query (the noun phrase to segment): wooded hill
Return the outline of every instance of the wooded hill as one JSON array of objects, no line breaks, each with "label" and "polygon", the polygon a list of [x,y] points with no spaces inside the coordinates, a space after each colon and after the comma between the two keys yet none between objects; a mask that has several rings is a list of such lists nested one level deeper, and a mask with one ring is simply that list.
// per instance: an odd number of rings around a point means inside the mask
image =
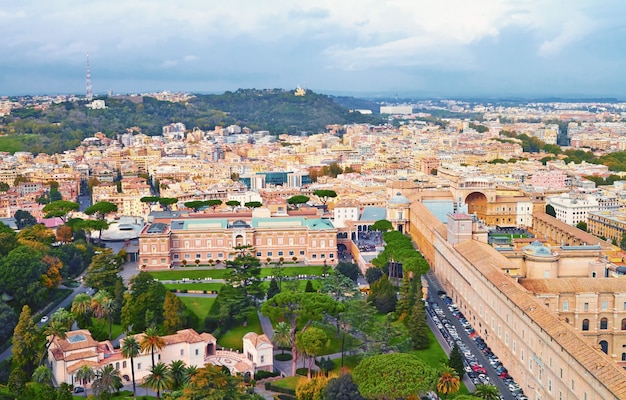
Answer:
[{"label": "wooded hill", "polygon": [[377,123],[379,116],[354,113],[333,101],[331,97],[309,91],[303,96],[295,96],[293,91],[285,91],[281,89],[260,90],[254,89],[240,89],[236,91],[217,95],[197,95],[186,103],[174,103],[143,96],[138,102],[124,97],[104,98],[107,108],[102,110],[91,110],[82,102],[68,102],[51,105],[47,110],[38,110],[31,108],[13,110],[11,115],[0,118],[0,136],[0,147],[0,151],[29,151],[35,153],[58,153],[78,146],[83,139],[101,131],[111,138],[120,133],[125,133],[127,128],[138,127],[147,135],[161,135],[163,125],[181,121],[189,129],[196,127],[208,131],[216,127],[236,124],[256,130],[267,130],[276,135],[284,133],[322,133],[326,125],[364,122]]}]

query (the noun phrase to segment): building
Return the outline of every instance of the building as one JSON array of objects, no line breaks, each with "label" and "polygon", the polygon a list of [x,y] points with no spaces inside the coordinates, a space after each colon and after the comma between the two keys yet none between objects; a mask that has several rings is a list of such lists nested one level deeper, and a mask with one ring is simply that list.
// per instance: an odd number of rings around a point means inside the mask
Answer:
[{"label": "building", "polygon": [[346,228],[346,221],[358,221],[360,213],[359,210],[359,201],[355,199],[343,199],[337,202],[333,210],[333,225],[338,228]]},{"label": "building", "polygon": [[252,217],[234,215],[228,218],[217,215],[205,214],[200,217],[185,217],[167,222],[153,223],[145,227],[139,236],[140,265],[145,268],[167,268],[171,266],[192,263],[210,264],[214,261],[233,259],[235,255],[233,247],[245,245],[254,246],[255,256],[263,260],[268,259],[274,261],[296,259],[306,264],[325,263],[333,265],[337,262],[337,230],[328,219],[283,216],[277,217],[262,214],[265,210],[255,210]]},{"label": "building", "polygon": [[594,212],[589,212],[587,222],[587,231],[592,234],[599,237],[603,237],[610,241],[614,241],[616,243],[620,243],[626,232],[626,212],[620,211],[615,211],[611,212],[607,211],[596,211]]},{"label": "building", "polygon": [[556,218],[570,225],[575,225],[581,222],[587,222],[588,213],[600,210],[597,199],[593,196],[582,194],[571,194],[565,193],[558,196],[551,196],[546,198],[546,203],[552,206],[555,210]]}]

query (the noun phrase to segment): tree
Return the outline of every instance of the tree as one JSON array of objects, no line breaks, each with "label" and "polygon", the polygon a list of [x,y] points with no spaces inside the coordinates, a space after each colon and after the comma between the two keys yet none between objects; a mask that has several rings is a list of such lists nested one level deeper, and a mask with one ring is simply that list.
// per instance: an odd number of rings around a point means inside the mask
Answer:
[{"label": "tree", "polygon": [[204,201],[204,204],[209,207],[215,212],[216,208],[222,204],[223,203],[222,200],[216,199],[212,199]]},{"label": "tree", "polygon": [[131,372],[131,376],[133,388],[133,396],[136,400],[136,384],[135,380],[134,359],[136,357],[140,354],[141,350],[140,343],[132,336],[124,338],[122,343],[121,348],[122,355],[126,358],[130,358]]},{"label": "tree", "polygon": [[170,373],[172,380],[171,389],[176,391],[181,389],[188,383],[187,374],[187,368],[183,360],[175,360],[171,362],[169,367]]},{"label": "tree", "polygon": [[427,349],[430,345],[428,333],[429,328],[426,320],[424,304],[421,298],[415,300],[415,303],[406,321],[406,325],[412,340],[413,348],[417,350]]},{"label": "tree", "polygon": [[357,281],[358,277],[362,275],[360,269],[356,263],[339,262],[336,267],[335,270],[355,282]]},{"label": "tree", "polygon": [[237,285],[243,292],[246,297],[251,296],[254,298],[260,299],[263,295],[261,285],[260,272],[261,274],[260,261],[258,258],[250,255],[239,255],[233,259],[226,262],[226,267],[228,270],[226,277],[226,282],[232,285]]},{"label": "tree", "polygon": [[350,373],[346,373],[337,378],[332,378],[328,383],[324,392],[324,400],[365,400],[360,394],[358,386],[354,383],[352,375]]},{"label": "tree", "polygon": [[276,278],[272,278],[269,285],[266,296],[267,296],[267,299],[270,299],[281,291],[278,285]]},{"label": "tree", "polygon": [[184,206],[191,209],[195,212],[198,212],[204,205],[205,207],[205,202],[201,200],[192,200],[194,201],[189,201],[184,203]]},{"label": "tree", "polygon": [[290,332],[291,328],[289,324],[284,321],[279,321],[274,327],[274,332],[272,336],[272,341],[274,345],[282,349],[282,354],[284,354],[284,348],[292,346]]},{"label": "tree", "polygon": [[308,366],[307,377],[311,379],[311,369],[314,363],[315,358],[327,345],[329,341],[326,333],[322,329],[315,327],[308,327],[310,328],[297,333],[296,338],[297,346],[308,358]]},{"label": "tree", "polygon": [[546,214],[550,215],[551,216],[556,218],[556,212],[554,208],[551,204],[547,204],[546,207]]},{"label": "tree", "polygon": [[315,292],[315,288],[314,290],[311,280],[307,280],[305,288],[305,292]]},{"label": "tree", "polygon": [[54,341],[57,337],[62,339],[66,339],[66,334],[69,330],[67,326],[63,322],[54,320],[56,321],[50,321],[46,326],[44,330],[44,337],[48,338],[45,348],[43,352],[39,361],[39,365],[41,365],[47,353],[50,346]]},{"label": "tree", "polygon": [[223,371],[221,367],[209,364],[204,367],[197,369],[195,374],[191,378],[189,383],[178,400],[224,399],[233,400],[250,400],[259,398],[253,395],[247,394],[243,385],[242,377],[238,376],[233,376]]},{"label": "tree", "polygon": [[588,227],[586,222],[585,221],[581,221],[576,224],[576,228],[577,228],[586,232]]},{"label": "tree", "polygon": [[491,385],[478,384],[473,394],[476,397],[486,400],[500,400],[500,395],[499,390],[497,386]]},{"label": "tree", "polygon": [[11,336],[16,325],[18,321],[18,317],[13,308],[8,305],[3,301],[0,300],[0,343],[5,343]]},{"label": "tree", "polygon": [[93,297],[91,300],[91,309],[95,317],[100,320],[107,317],[109,321],[109,340],[111,340],[112,332],[112,317],[114,310],[114,301],[106,290],[99,290]]},{"label": "tree", "polygon": [[38,307],[44,303],[47,297],[48,289],[42,285],[41,280],[47,269],[46,264],[41,261],[41,253],[26,246],[19,246],[11,251],[7,256],[0,260],[0,290],[13,296],[13,300],[17,306],[28,304],[34,307]]},{"label": "tree", "polygon": [[19,245],[15,231],[4,224],[0,222],[0,256],[6,256],[8,253]]},{"label": "tree", "polygon": [[51,385],[52,383],[52,372],[48,367],[44,365],[41,365],[37,367],[33,373],[33,381],[43,385]]},{"label": "tree", "polygon": [[47,228],[42,224],[37,224],[30,227],[28,227],[19,232],[17,236],[18,241],[21,245],[30,247],[31,248],[43,252],[47,251],[55,239],[55,235],[51,229]]},{"label": "tree", "polygon": [[370,285],[370,293],[368,296],[367,301],[372,303],[380,313],[386,314],[395,310],[397,299],[396,289],[385,274],[382,278]]},{"label": "tree", "polygon": [[127,329],[131,327],[133,332],[140,332],[145,331],[148,326],[163,324],[163,306],[167,290],[162,283],[155,281],[149,273],[142,271],[131,279],[130,284],[132,288],[132,293],[124,296],[121,317],[122,323]]},{"label": "tree", "polygon": [[151,367],[151,373],[145,377],[144,382],[144,386],[156,391],[156,396],[159,400],[161,391],[168,389],[172,387],[173,381],[170,371],[166,364],[160,362]]},{"label": "tree", "polygon": [[65,224],[68,214],[69,214],[80,209],[80,204],[75,202],[63,200],[56,200],[58,201],[53,201],[43,207],[43,212],[47,214],[45,214],[45,218],[51,218],[58,217],[62,219]]},{"label": "tree", "polygon": [[230,200],[225,203],[225,204],[231,208],[233,210],[241,205],[241,202],[236,200]]},{"label": "tree", "polygon": [[366,269],[365,274],[365,278],[368,283],[370,285],[381,278],[382,278],[383,274],[382,270],[380,268],[376,267],[370,267]]},{"label": "tree", "polygon": [[10,185],[8,183],[4,182],[0,182],[0,192],[6,192],[10,189]]},{"label": "tree", "polygon": [[38,224],[36,218],[29,212],[25,210],[17,210],[14,215],[18,229],[19,230]]},{"label": "tree", "polygon": [[258,201],[252,201],[244,203],[244,207],[251,209],[258,208],[262,206],[262,203]]},{"label": "tree", "polygon": [[437,371],[430,367],[413,355],[404,353],[393,353],[377,355],[363,359],[353,371],[353,377],[359,388],[360,393],[366,398],[389,399],[405,398],[409,396],[415,396],[427,391],[434,387],[437,380]]},{"label": "tree", "polygon": [[462,378],[465,372],[464,367],[463,356],[461,352],[456,343],[455,342],[450,352],[449,357],[448,366],[456,371],[460,378]]},{"label": "tree", "polygon": [[[106,215],[118,211],[117,205],[110,202],[102,201],[92,205],[85,209],[84,213],[88,215],[95,215],[97,220],[105,222]],[[99,240],[101,240],[102,232],[105,228],[101,225],[99,231]]]},{"label": "tree", "polygon": [[91,298],[88,294],[84,293],[77,294],[72,302],[71,311],[79,321],[83,321],[79,325],[85,324],[88,320],[88,316],[91,310]]},{"label": "tree", "polygon": [[337,193],[333,190],[329,190],[319,189],[314,191],[313,190],[313,195],[317,196],[320,200],[324,206],[324,210],[326,207],[327,203],[330,198],[337,198]]},{"label": "tree", "polygon": [[329,381],[329,378],[324,376],[318,376],[310,380],[304,381],[300,381],[296,388],[296,396],[297,400],[324,400],[324,393]]},{"label": "tree", "polygon": [[450,394],[456,393],[460,388],[460,378],[457,372],[452,368],[448,366],[444,366],[440,372],[438,380],[436,385],[438,393],[444,394],[444,399]]},{"label": "tree", "polygon": [[312,322],[316,320],[321,320],[325,314],[329,314],[333,315],[341,311],[342,306],[327,295],[319,293],[309,293],[281,292],[264,303],[261,308],[261,312],[265,315],[273,319],[283,318],[290,326],[290,331],[292,350],[292,373],[295,374],[297,367],[296,331],[298,326],[302,326],[301,331],[305,331]]},{"label": "tree", "polygon": [[155,362],[154,355],[155,349],[158,351],[164,348],[166,344],[163,338],[160,337],[157,327],[149,327],[145,332],[140,341],[140,345],[142,352],[146,352],[150,351],[152,359],[152,366],[155,367]]},{"label": "tree", "polygon": [[[96,374],[94,370],[89,365],[85,364],[80,367],[76,372],[76,378],[83,386],[84,387],[92,380],[96,377]],[[87,397],[87,394],[85,389],[84,395]]]},{"label": "tree", "polygon": [[291,197],[286,200],[287,204],[289,204],[297,208],[298,208],[303,204],[307,203],[310,199],[308,196],[304,195],[296,195]]},{"label": "tree", "polygon": [[183,315],[184,315],[186,309],[185,305],[174,293],[167,291],[165,295],[165,298],[163,306],[164,326],[166,334],[172,334],[184,327]]},{"label": "tree", "polygon": [[170,210],[172,205],[178,203],[178,198],[159,198],[158,202],[163,208],[163,209],[168,211]]},{"label": "tree", "polygon": [[391,222],[385,219],[384,219],[376,221],[374,224],[371,225],[370,230],[375,231],[385,232],[393,230],[393,226]]},{"label": "tree", "polygon": [[101,253],[94,256],[86,272],[84,280],[87,286],[100,290],[113,290],[117,281],[118,273],[121,269],[123,264],[123,261],[120,256],[115,254],[109,249],[104,249]]},{"label": "tree", "polygon": [[69,242],[72,240],[72,236],[73,232],[71,227],[66,225],[62,225],[57,228],[55,235],[58,242],[65,243]]},{"label": "tree", "polygon": [[109,364],[110,365],[106,365],[96,372],[96,377],[92,385],[92,389],[96,397],[100,397],[105,393],[109,394],[118,391],[123,386],[119,370],[115,369],[113,365]]}]

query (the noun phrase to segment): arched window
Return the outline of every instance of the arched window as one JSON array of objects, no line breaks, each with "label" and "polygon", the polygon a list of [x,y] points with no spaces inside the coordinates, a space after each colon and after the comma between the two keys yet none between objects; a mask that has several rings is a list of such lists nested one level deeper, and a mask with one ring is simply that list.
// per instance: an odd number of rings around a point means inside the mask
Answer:
[{"label": "arched window", "polygon": [[122,362],[122,366],[124,369],[127,368],[127,363],[128,362],[124,361]]},{"label": "arched window", "polygon": [[603,340],[599,342],[599,346],[600,345],[602,351],[606,354],[608,354],[608,342],[605,340]]},{"label": "arched window", "polygon": [[622,353],[621,361],[622,359],[622,361],[626,361],[626,353]]},{"label": "arched window", "polygon": [[626,318],[624,319],[622,319],[621,325],[621,329],[624,330],[626,330]]},{"label": "arched window", "polygon": [[606,318],[602,318],[600,321],[600,329],[602,330],[606,330],[608,326],[608,319]]},{"label": "arched window", "polygon": [[582,322],[582,330],[584,331],[588,331],[589,329],[589,321],[588,319],[584,319]]}]

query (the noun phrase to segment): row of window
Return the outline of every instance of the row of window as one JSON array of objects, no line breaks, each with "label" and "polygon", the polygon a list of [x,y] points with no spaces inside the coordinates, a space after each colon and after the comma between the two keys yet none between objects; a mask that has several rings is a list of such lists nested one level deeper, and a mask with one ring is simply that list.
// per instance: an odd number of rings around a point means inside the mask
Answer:
[{"label": "row of window", "polygon": [[[604,330],[608,329],[608,319],[606,318],[601,318],[600,321],[600,330]],[[582,330],[585,331],[589,331],[589,319],[583,319],[582,322]],[[626,318],[621,320],[621,330],[626,330]]]},{"label": "row of window", "polygon": [[[608,308],[608,302],[606,301],[602,301],[601,304],[601,309],[603,310],[607,310]],[[568,301],[564,301],[563,304],[563,311],[568,311],[569,305]],[[583,303],[583,311],[588,311],[589,309],[589,304],[590,303],[587,302]],[[623,309],[626,310],[626,302],[623,302]]]}]

